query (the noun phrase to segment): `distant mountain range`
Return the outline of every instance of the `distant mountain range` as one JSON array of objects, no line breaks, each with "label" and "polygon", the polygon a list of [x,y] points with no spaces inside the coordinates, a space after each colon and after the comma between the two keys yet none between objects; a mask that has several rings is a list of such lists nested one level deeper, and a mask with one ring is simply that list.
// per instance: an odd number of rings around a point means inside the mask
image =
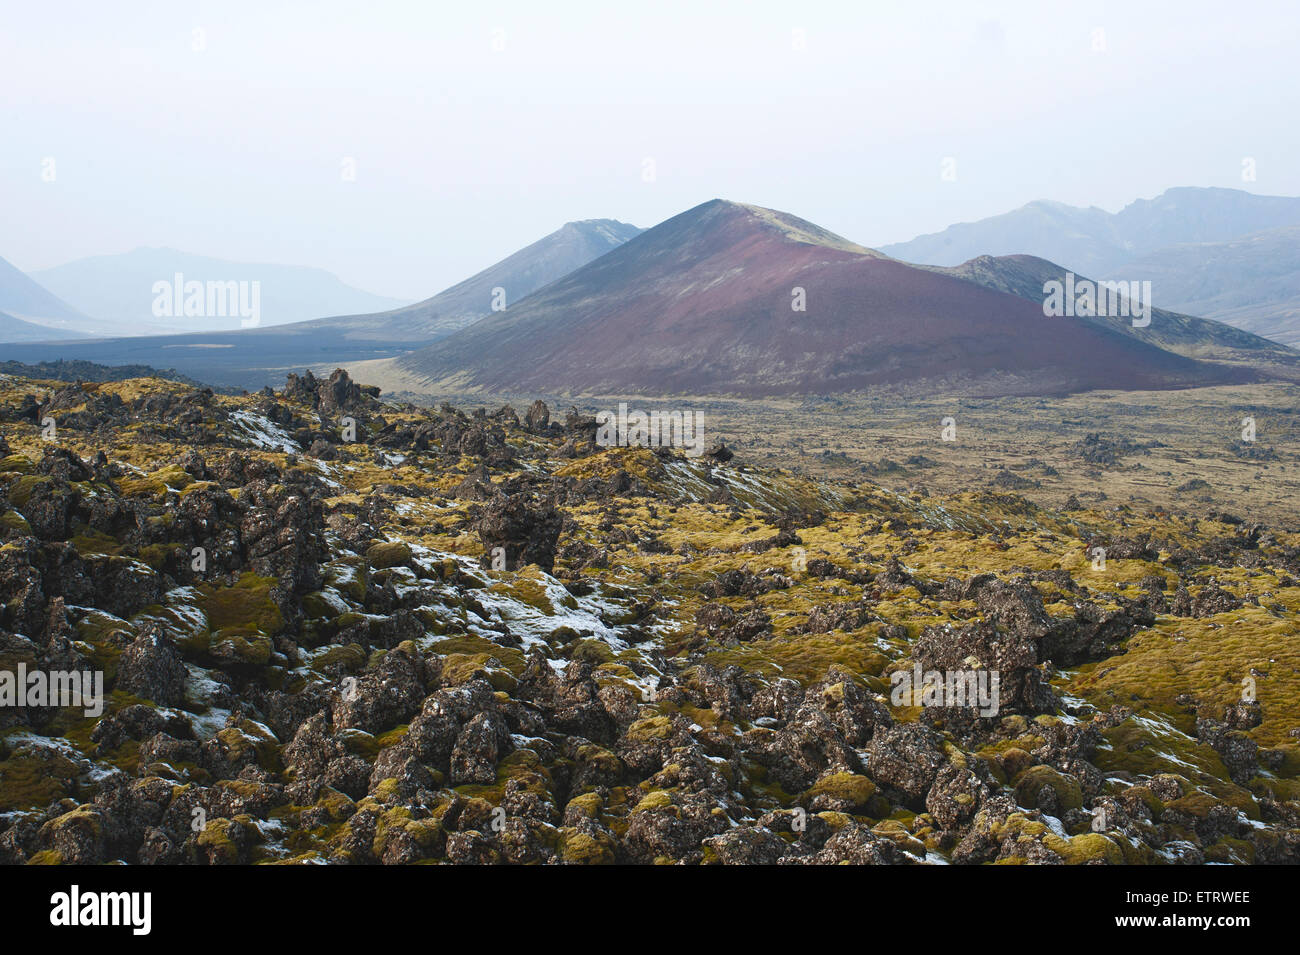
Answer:
[{"label": "distant mountain range", "polygon": [[1287,344],[1300,344],[1300,198],[1261,196],[1238,190],[1184,187],[1171,189],[1152,200],[1137,200],[1114,215],[1094,207],[1085,209],[1041,200],[1007,213],[882,247],[881,251],[908,262],[952,267],[981,256],[1032,255],[1099,279],[1150,279],[1156,301],[1169,310],[1214,318]]},{"label": "distant mountain range", "polygon": [[421,303],[383,312],[346,315],[254,329],[132,337],[97,336],[98,341],[72,344],[17,344],[4,347],[6,356],[30,362],[72,359],[109,363],[133,363],[175,368],[211,384],[254,389],[282,381],[286,370],[388,357],[431,342],[492,313],[494,300],[508,307],[530,293],[594,259],[642,230],[608,218],[570,223],[468,279]]},{"label": "distant mountain range", "polygon": [[241,328],[241,319],[232,306],[226,315],[160,315],[155,313],[156,282],[174,284],[179,274],[183,282],[214,283],[257,283],[260,325],[272,326],[301,321],[343,310],[368,311],[386,309],[402,304],[400,300],[377,295],[351,287],[326,270],[308,267],[234,262],[162,248],[138,248],[128,253],[84,258],[56,267],[31,273],[31,279],[97,322],[83,330],[93,334],[132,335],[155,333],[229,330]]},{"label": "distant mountain range", "polygon": [[[1134,330],[1099,321],[1045,318],[1040,283],[1035,297],[999,288],[993,279],[900,263],[787,213],[715,199],[670,219],[508,309],[389,363],[393,373],[426,390],[526,393],[767,395],[841,392],[881,385],[986,394],[1050,394],[1101,388],[1142,389],[1254,380],[1253,368],[1193,360]],[[1195,319],[1180,329],[1160,332],[1186,349],[1229,358],[1223,340],[1263,356],[1287,351],[1258,338]],[[807,310],[794,307],[802,294]]]},{"label": "distant mountain range", "polygon": [[[6,260],[0,257],[0,312],[6,317],[0,324],[0,341],[22,341],[33,340],[32,335],[41,340],[62,338],[64,330],[79,331],[93,321],[56,296]],[[43,336],[41,329],[49,330]]]},{"label": "distant mountain range", "polygon": [[[1283,254],[1300,226],[1278,225],[1300,202],[1222,190],[1173,190],[1156,200],[1132,205],[1116,216],[1047,203],[1032,204],[1021,222],[1064,241],[1088,267],[1022,254],[970,256],[950,264],[911,264],[857,244],[788,213],[722,200],[706,202],[646,231],[609,219],[572,222],[474,276],[416,305],[255,328],[133,337],[98,334],[93,341],[31,341],[54,322],[94,322],[15,269],[0,273],[0,336],[13,336],[0,357],[27,362],[66,360],[167,367],[217,386],[255,389],[281,380],[286,371],[351,366],[363,380],[412,392],[773,395],[841,392],[882,386],[975,394],[1055,394],[1095,389],[1158,389],[1281,378],[1300,381],[1300,354],[1272,340],[1173,308],[1171,286],[1198,281],[1227,308],[1264,310],[1275,323],[1278,310],[1251,297],[1285,294],[1296,280]],[[1044,286],[1069,271],[1081,278],[1150,280],[1159,305],[1142,328],[1122,318],[1048,318],[1043,313]],[[112,287],[134,295],[164,261],[144,256],[126,270],[136,277]],[[240,279],[188,260],[169,259],[190,278]],[[37,319],[2,308],[8,300],[47,312]],[[1249,239],[1215,239],[1231,229],[1264,226]],[[1197,249],[1225,262],[1220,270],[1196,266]],[[1181,233],[1197,241],[1135,253]],[[995,230],[1009,243],[1011,214]],[[1256,276],[1254,286],[1234,279],[1234,273]]]}]

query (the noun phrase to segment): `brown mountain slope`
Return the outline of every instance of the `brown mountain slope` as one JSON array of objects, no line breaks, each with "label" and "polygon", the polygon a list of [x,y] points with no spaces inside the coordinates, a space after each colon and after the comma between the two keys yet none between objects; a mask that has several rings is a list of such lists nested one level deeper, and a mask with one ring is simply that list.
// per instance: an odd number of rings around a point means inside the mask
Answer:
[{"label": "brown mountain slope", "polygon": [[[615,394],[715,394],[760,395],[842,392],[883,385],[911,388],[945,387],[975,394],[1052,394],[1100,388],[1167,388],[1253,379],[1255,372],[1197,362],[1109,328],[1071,319],[1045,318],[1040,305],[951,276],[892,260],[788,214],[715,199],[674,217],[504,311],[393,362],[395,371],[433,390]],[[807,311],[792,310],[795,288],[806,292]]]}]

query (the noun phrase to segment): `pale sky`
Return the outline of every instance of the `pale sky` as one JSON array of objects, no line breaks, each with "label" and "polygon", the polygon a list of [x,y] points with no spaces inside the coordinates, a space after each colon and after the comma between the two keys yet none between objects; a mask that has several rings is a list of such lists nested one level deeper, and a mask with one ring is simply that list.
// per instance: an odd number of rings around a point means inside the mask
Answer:
[{"label": "pale sky", "polygon": [[[411,299],[431,295],[573,219],[612,217],[646,227],[715,196],[791,211],[865,245],[886,244],[1045,198],[1111,210],[1177,185],[1236,187],[1264,194],[1300,195],[1299,4],[1292,2],[943,2],[863,0],[836,3],[384,2],[0,2],[0,255],[27,271],[140,246],[167,246],[232,260],[317,265],[368,291]],[[1254,158],[1257,181],[1241,181],[1244,157]],[[940,176],[947,157],[955,159],[956,181]]]}]

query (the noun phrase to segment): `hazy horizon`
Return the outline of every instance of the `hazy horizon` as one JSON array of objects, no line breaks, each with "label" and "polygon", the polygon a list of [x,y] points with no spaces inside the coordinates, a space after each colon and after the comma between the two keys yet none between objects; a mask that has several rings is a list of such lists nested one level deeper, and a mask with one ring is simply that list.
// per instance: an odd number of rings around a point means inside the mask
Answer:
[{"label": "hazy horizon", "polygon": [[[1300,195],[1300,169],[1285,161],[1300,145],[1300,133],[1280,119],[1297,111],[1290,41],[1300,26],[1300,9],[1268,3],[1248,17],[1204,2],[1133,11],[1119,3],[1079,4],[1064,12],[1017,3],[861,10],[843,4],[679,6],[620,12],[584,2],[547,12],[507,2],[488,15],[402,3],[262,6],[200,3],[185,12],[149,1],[116,11],[85,3],[35,9],[7,3],[0,43],[0,112],[9,140],[0,158],[0,255],[28,273],[87,257],[161,246],[233,261],[314,266],[370,293],[415,301],[448,287],[574,219],[612,218],[646,228],[710,198],[728,198],[788,211],[874,248],[1046,199],[1112,211],[1175,186],[1218,186],[1267,195]],[[1254,160],[1255,180],[1241,178],[1244,159]]]}]

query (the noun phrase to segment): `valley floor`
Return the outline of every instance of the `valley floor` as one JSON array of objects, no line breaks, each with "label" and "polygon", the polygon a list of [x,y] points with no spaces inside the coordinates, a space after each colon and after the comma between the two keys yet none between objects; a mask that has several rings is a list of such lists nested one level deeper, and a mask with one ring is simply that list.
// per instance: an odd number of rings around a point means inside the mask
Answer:
[{"label": "valley floor", "polygon": [[[730,400],[713,397],[544,396],[554,408],[576,407],[587,414],[616,409],[620,401],[644,410],[692,410],[703,415],[708,438],[721,438],[750,464],[787,469],[809,477],[851,482],[864,480],[901,490],[919,489],[948,493],[979,488],[1015,491],[1038,504],[1060,507],[1069,499],[1198,513],[1217,506],[1281,522],[1300,522],[1300,385],[1289,382],[1152,392],[1095,392],[1046,398],[874,395],[817,396],[802,399]],[[525,403],[537,396],[428,394],[407,392],[403,397],[431,407],[445,401],[470,407]],[[1242,440],[1247,419],[1253,422],[1253,440]]]}]

